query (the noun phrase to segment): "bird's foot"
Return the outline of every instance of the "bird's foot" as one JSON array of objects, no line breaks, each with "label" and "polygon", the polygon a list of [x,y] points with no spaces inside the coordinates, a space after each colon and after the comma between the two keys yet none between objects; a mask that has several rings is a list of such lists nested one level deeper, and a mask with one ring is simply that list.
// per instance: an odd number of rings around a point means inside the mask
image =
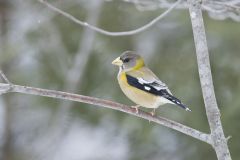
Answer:
[{"label": "bird's foot", "polygon": [[135,109],[137,114],[138,114],[139,110],[137,109],[141,106],[140,105],[136,105],[134,106],[130,106]]},{"label": "bird's foot", "polygon": [[150,112],[153,117],[155,114],[155,112],[156,108],[155,108],[151,111],[153,112]]}]

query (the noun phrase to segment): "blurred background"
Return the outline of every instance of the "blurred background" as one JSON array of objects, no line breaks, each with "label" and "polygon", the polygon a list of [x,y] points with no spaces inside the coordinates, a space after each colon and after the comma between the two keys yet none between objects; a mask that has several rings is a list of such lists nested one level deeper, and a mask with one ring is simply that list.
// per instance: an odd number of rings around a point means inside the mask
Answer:
[{"label": "blurred background", "polygon": [[[188,11],[183,3],[158,23],[144,32],[132,36],[116,37],[105,36],[82,27],[51,10],[37,1],[29,0],[0,0],[0,67],[11,81],[17,84],[76,93],[110,100],[130,105],[134,104],[124,96],[119,87],[116,78],[119,69],[111,65],[112,60],[127,50],[134,50],[143,56],[148,66],[159,76],[162,81],[167,83],[172,92],[191,108],[192,112],[186,112],[173,105],[164,105],[157,110],[157,114],[179,122],[209,134],[209,128],[205,112],[198,74],[192,30]],[[90,105],[36,96],[26,95],[15,93],[0,96],[0,160],[7,160],[145,160],[203,160],[213,160],[217,158],[211,146],[176,131],[118,111]],[[232,136],[228,143],[233,159],[240,159],[240,139],[239,135],[240,127],[240,94],[239,90],[240,86],[240,37],[239,10],[223,10],[219,7],[205,6],[204,17],[216,95],[221,114],[224,131],[226,136]],[[166,10],[173,1],[151,0],[104,0],[50,0],[51,4],[91,24],[110,31],[123,31],[135,29],[147,23]],[[223,12],[215,12],[214,8]]]}]

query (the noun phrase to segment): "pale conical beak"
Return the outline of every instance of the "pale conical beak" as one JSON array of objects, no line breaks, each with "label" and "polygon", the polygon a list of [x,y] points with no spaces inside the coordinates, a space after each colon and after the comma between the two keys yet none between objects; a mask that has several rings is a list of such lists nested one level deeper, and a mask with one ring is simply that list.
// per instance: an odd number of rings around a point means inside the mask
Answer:
[{"label": "pale conical beak", "polygon": [[117,58],[113,61],[112,62],[113,65],[122,66],[123,64],[122,59],[121,61],[120,57]]}]

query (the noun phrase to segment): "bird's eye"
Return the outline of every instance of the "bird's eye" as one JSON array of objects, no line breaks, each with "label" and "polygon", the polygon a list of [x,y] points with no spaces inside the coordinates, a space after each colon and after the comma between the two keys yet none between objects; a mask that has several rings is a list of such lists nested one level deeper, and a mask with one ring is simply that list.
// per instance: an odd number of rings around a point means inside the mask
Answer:
[{"label": "bird's eye", "polygon": [[122,61],[125,63],[129,62],[130,60],[130,58],[126,58]]}]

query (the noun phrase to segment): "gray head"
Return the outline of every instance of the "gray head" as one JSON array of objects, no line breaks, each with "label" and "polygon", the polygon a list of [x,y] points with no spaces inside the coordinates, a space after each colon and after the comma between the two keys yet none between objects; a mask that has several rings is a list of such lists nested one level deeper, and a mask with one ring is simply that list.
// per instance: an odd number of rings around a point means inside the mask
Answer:
[{"label": "gray head", "polygon": [[125,71],[127,71],[140,68],[144,66],[144,62],[141,56],[137,54],[133,51],[126,51],[124,52],[117,58],[111,63],[114,65],[116,65],[120,67]]}]

